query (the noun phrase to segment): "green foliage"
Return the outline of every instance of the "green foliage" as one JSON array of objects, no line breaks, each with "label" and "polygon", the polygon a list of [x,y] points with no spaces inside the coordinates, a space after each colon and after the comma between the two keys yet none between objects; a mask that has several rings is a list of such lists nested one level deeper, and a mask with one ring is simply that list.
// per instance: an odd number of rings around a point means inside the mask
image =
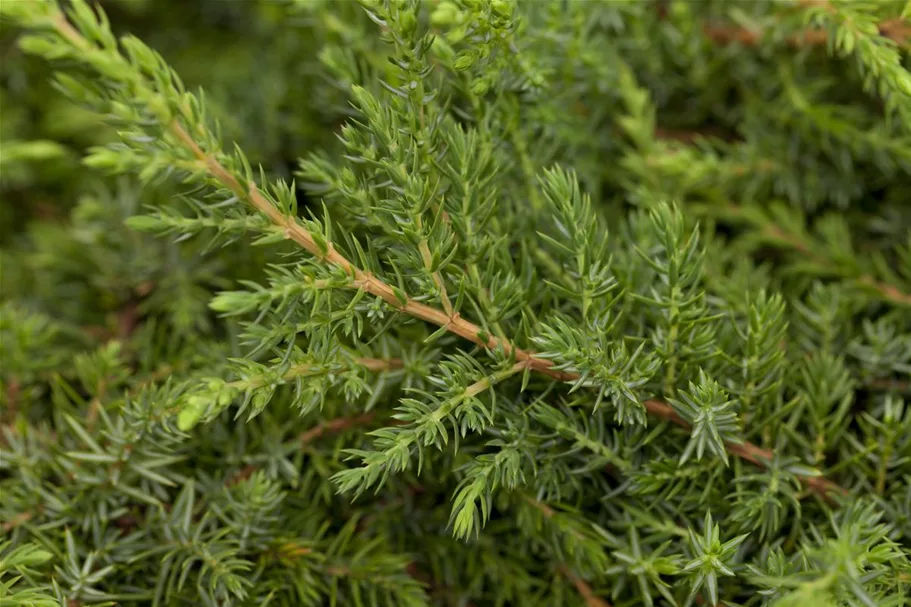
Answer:
[{"label": "green foliage", "polygon": [[0,170],[0,606],[103,605],[602,606],[899,606],[911,604],[911,192],[911,9],[899,2],[804,0],[782,3],[451,0],[112,2],[0,2],[0,53],[3,57]]},{"label": "green foliage", "polygon": [[725,449],[725,442],[738,442],[738,426],[736,413],[731,410],[735,402],[730,400],[717,383],[701,372],[698,384],[691,383],[688,391],[681,391],[679,399],[669,399],[678,415],[692,426],[691,438],[681,455],[680,464],[685,463],[695,452],[697,460],[701,460],[706,451],[721,458],[727,466],[728,458]]}]

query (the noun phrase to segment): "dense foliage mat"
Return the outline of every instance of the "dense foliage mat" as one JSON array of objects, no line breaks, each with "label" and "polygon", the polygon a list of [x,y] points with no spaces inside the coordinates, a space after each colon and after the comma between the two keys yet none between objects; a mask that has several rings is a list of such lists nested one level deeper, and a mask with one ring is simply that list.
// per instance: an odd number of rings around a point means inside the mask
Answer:
[{"label": "dense foliage mat", "polygon": [[773,605],[894,607],[911,604],[911,243],[911,3],[879,1],[796,0],[791,2],[487,0],[121,1],[4,0],[2,32],[0,400],[0,606],[179,605],[495,606]]}]

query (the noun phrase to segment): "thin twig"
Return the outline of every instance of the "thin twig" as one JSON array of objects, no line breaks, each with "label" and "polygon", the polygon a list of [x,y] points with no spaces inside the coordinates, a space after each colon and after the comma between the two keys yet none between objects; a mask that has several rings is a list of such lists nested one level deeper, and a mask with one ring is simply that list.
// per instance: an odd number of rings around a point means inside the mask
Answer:
[{"label": "thin twig", "polygon": [[894,379],[877,379],[867,382],[867,387],[878,390],[904,392],[911,391],[911,381],[905,381]]},{"label": "thin twig", "polygon": [[[574,585],[579,593],[584,599],[586,607],[611,607],[609,603],[601,598],[597,597],[590,585],[584,580],[574,573],[568,566],[562,564],[558,566],[558,571],[570,580]],[[548,505],[524,493],[522,497],[528,504],[539,511],[545,518],[550,519],[554,517],[557,513]],[[576,530],[571,530],[570,535],[580,540],[585,540]]]},{"label": "thin twig", "polygon": [[[366,413],[358,415],[339,417],[321,422],[300,434],[298,440],[301,446],[306,446],[329,433],[338,433],[357,426],[367,425],[375,419],[375,413]],[[234,473],[225,480],[225,486],[231,487],[250,478],[260,468],[254,464],[249,464]]]},{"label": "thin twig", "polygon": [[594,591],[588,583],[573,572],[570,568],[565,565],[560,565],[557,570],[572,582],[578,592],[582,597],[585,602],[586,607],[612,607],[609,603],[595,595]]},{"label": "thin twig", "polygon": [[[703,35],[713,43],[723,46],[737,43],[746,46],[757,46],[762,43],[766,35],[764,31],[731,26],[704,24],[703,29]],[[896,18],[885,21],[878,26],[879,34],[884,37],[892,40],[900,46],[906,46],[911,38],[911,24],[904,20]],[[805,30],[787,37],[785,42],[792,48],[800,48],[810,46],[822,46],[827,44],[829,40],[829,33],[824,30]]]},{"label": "thin twig", "polygon": [[[827,268],[833,271],[837,270],[838,264],[829,259],[814,253],[810,246],[795,234],[787,232],[778,225],[767,223],[763,229],[765,234],[806,257],[816,264],[823,268]],[[863,274],[852,278],[858,285],[872,289],[884,300],[902,306],[911,307],[911,294],[905,293],[895,286],[890,284],[878,281],[870,275]]]},{"label": "thin twig", "polygon": [[[768,467],[775,457],[774,451],[764,449],[747,442],[740,443],[726,442],[727,451],[734,455],[761,467]],[[666,403],[655,400],[648,400],[643,403],[649,414],[688,429],[690,425],[678,415],[674,411],[671,406]],[[825,498],[833,493],[846,495],[848,491],[833,482],[818,476],[801,476],[801,481],[807,486]]]},{"label": "thin twig", "polygon": [[874,291],[883,301],[904,307],[911,307],[911,293],[906,293],[896,286],[891,284],[879,281],[869,274],[861,274],[853,276],[845,276],[841,271],[838,263],[815,252],[811,244],[807,242],[798,234],[788,231],[777,224],[764,219],[760,222],[753,218],[749,217],[740,205],[732,204],[726,206],[717,214],[717,218],[722,221],[727,220],[731,222],[743,221],[757,228],[759,232],[771,246],[776,246],[783,249],[790,249],[804,257],[824,270],[836,276],[841,276],[853,282],[857,285]]},{"label": "thin twig", "polygon": [[[449,298],[445,284],[439,271],[432,270],[432,254],[430,250],[426,239],[421,239],[418,248],[424,265],[427,272],[431,274],[432,279],[439,292],[441,300],[445,313],[452,317],[454,313],[454,309]],[[423,224],[419,215],[417,218],[417,225],[419,230],[423,228]]]},{"label": "thin twig", "polygon": [[[389,359],[381,359],[364,357],[354,359],[355,364],[362,366],[371,371],[378,372],[396,369],[402,367],[402,360],[397,358]],[[299,377],[305,377],[319,373],[319,369],[314,369],[314,363],[305,362],[293,365],[280,377],[284,381],[289,381]],[[245,389],[260,387],[262,380],[256,381],[238,380],[227,384],[231,387]]]},{"label": "thin twig", "polygon": [[[527,494],[522,494],[522,499],[528,504],[540,512],[548,520],[553,518],[557,513],[551,506]],[[576,529],[570,529],[567,533],[577,540],[584,541],[587,539]]]},{"label": "thin twig", "polygon": [[300,435],[299,440],[302,445],[306,445],[321,437],[325,434],[330,432],[334,433],[341,432],[350,428],[357,426],[369,424],[376,417],[372,412],[359,415],[350,417],[341,417],[321,422]]},{"label": "thin twig", "polygon": [[91,400],[89,404],[86,416],[86,428],[90,433],[94,431],[94,427],[97,422],[100,410],[103,406],[103,401],[107,391],[108,385],[106,378],[102,378],[99,382],[96,389],[96,394]]},{"label": "thin twig", "polygon": [[237,471],[225,481],[225,486],[231,487],[249,479],[259,468],[253,464],[248,464],[247,466]]},{"label": "thin twig", "polygon": [[12,424],[17,416],[18,410],[19,397],[21,390],[21,383],[17,377],[11,377],[7,383],[5,392],[6,400],[6,411],[2,416],[8,424]]},{"label": "thin twig", "polygon": [[24,512],[14,516],[4,523],[0,524],[0,528],[4,533],[8,533],[17,527],[28,522],[34,515],[30,512]]}]

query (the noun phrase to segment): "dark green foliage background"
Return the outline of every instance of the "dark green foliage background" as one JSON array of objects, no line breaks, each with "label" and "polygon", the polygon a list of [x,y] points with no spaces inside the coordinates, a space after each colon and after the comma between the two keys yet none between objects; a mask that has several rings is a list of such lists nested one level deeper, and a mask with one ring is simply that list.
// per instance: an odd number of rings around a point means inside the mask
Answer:
[{"label": "dark green foliage background", "polygon": [[[99,73],[42,19],[53,4],[6,0],[0,27],[0,606],[163,605],[702,605],[911,606],[911,268],[911,5],[901,2],[527,1],[111,0],[100,3],[116,35],[131,33],[160,54],[191,91],[205,91],[205,122],[170,90],[126,62],[124,79]],[[254,177],[273,205],[332,242],[351,260],[412,298],[442,310],[451,303],[484,332],[548,359],[572,376],[570,383],[516,369],[509,352],[490,352],[349,288],[351,278],[299,248],[188,156],[156,120],[155,96],[194,138],[204,126],[221,136],[197,143],[239,180]],[[53,83],[60,70],[90,90],[80,104]],[[83,36],[105,27],[74,19]]]}]

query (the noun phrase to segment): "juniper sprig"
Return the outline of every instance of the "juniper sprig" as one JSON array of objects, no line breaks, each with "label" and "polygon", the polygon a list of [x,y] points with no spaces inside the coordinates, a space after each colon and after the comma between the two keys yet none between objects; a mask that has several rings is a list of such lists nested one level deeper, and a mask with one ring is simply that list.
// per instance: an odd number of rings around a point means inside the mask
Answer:
[{"label": "juniper sprig", "polygon": [[[911,595],[911,408],[911,215],[907,212],[911,86],[907,54],[909,4],[822,0],[753,3],[362,0],[355,2],[200,2],[179,25],[152,3],[37,0],[0,4],[13,65],[2,94],[29,119],[3,120],[5,189],[26,205],[3,205],[1,342],[2,378],[0,601],[3,605],[588,605],[906,605]],[[34,116],[56,112],[15,84],[41,87],[51,65],[55,99],[65,99],[82,138],[55,135]],[[191,69],[200,55],[211,70]]]}]

